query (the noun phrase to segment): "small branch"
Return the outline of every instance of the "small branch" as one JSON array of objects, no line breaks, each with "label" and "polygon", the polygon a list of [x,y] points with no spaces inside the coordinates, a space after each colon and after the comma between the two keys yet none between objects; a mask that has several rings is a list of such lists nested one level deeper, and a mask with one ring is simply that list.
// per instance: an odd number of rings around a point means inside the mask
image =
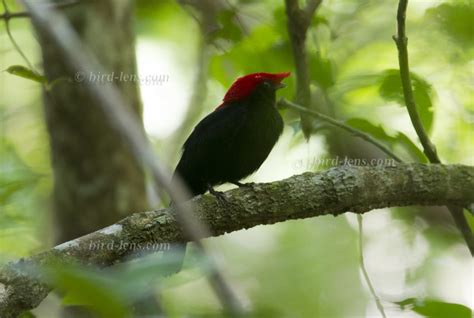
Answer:
[{"label": "small branch", "polygon": [[321,4],[322,2],[322,0],[308,0],[308,1],[304,10],[305,13],[307,17],[308,23],[309,26],[310,22],[310,21],[312,17]]},{"label": "small branch", "polygon": [[29,18],[30,16],[28,12],[16,12],[12,13],[5,11],[4,13],[0,15],[0,19],[8,21],[11,19],[16,18]]},{"label": "small branch", "polygon": [[[224,205],[212,195],[200,196],[192,200],[195,215],[200,221],[209,225],[210,232],[201,234],[216,236],[264,224],[271,224],[288,220],[328,215],[336,216],[348,211],[363,213],[374,209],[398,206],[423,205],[466,205],[474,202],[474,167],[458,165],[397,164],[391,167],[371,166],[345,166],[337,167],[318,173],[306,173],[275,182],[255,185],[251,188],[238,188],[225,193],[228,204]],[[47,266],[51,260],[78,261],[84,264],[105,267],[122,260],[127,251],[119,248],[98,251],[90,246],[120,246],[119,242],[131,246],[144,246],[148,243],[182,243],[190,240],[182,230],[173,208],[148,212],[136,213],[106,228],[60,245],[48,251],[8,265],[0,271],[0,316],[4,318],[14,317],[23,311],[29,310],[38,305],[51,289],[39,279],[30,276],[28,272],[21,270],[27,266]]]},{"label": "small branch", "polygon": [[350,126],[345,124],[341,121],[332,118],[328,116],[323,114],[306,108],[302,106],[284,99],[280,99],[278,103],[279,107],[286,107],[294,109],[322,120],[327,122],[334,126],[338,127],[349,132],[355,136],[359,137],[364,140],[372,144],[381,150],[389,156],[398,162],[402,162],[401,158],[400,158],[393,152],[387,147],[368,134],[365,133]]},{"label": "small branch", "polygon": [[[29,18],[31,17],[30,13],[26,11],[18,12],[10,12],[6,9],[5,8],[4,13],[0,14],[0,20],[3,20],[8,21],[15,18]],[[63,2],[65,3],[49,4],[49,6],[52,6],[57,9],[61,9],[71,7],[80,3],[80,1],[78,0],[72,0],[68,1]]]},{"label": "small branch", "polygon": [[386,316],[383,305],[382,304],[379,297],[378,297],[372,284],[369,276],[365,264],[363,252],[363,219],[361,214],[357,215],[357,219],[359,227],[359,252],[360,266],[365,280],[368,286],[370,292],[382,317],[386,318]]},{"label": "small branch", "polygon": [[[285,0],[285,4],[287,19],[288,34],[290,39],[295,67],[296,83],[296,103],[309,107],[311,104],[310,77],[306,49],[306,39],[308,27],[310,26],[311,20],[315,12],[322,2],[321,0],[309,0],[305,9],[300,9],[298,2],[298,0]],[[308,139],[311,133],[312,121],[307,118],[304,114],[304,112],[300,112],[301,124],[304,135]]]},{"label": "small branch", "polygon": [[185,117],[178,128],[170,143],[172,145],[181,145],[184,140],[189,133],[188,129],[197,119],[202,114],[204,107],[208,92],[207,84],[209,63],[211,55],[210,46],[212,43],[212,34],[219,29],[218,20],[218,14],[222,4],[218,1],[191,1],[180,0],[179,2],[186,10],[186,6],[192,6],[199,15],[197,16],[191,11],[187,10],[191,16],[193,16],[199,26],[199,40],[197,57],[196,62],[196,74],[193,83],[192,93],[189,99],[186,112]]},{"label": "small branch", "polygon": [[400,74],[405,101],[410,118],[426,154],[431,163],[440,163],[434,144],[432,144],[423,126],[417,110],[415,100],[413,94],[411,78],[409,68],[407,45],[408,40],[405,33],[405,28],[406,12],[408,0],[400,0],[397,15],[398,34],[394,38],[398,51]]},{"label": "small branch", "polygon": [[[30,69],[32,71],[36,73],[32,63],[29,60],[26,55],[22,50],[12,35],[10,27],[9,19],[5,19],[5,26],[7,34],[13,46],[18,53],[23,59],[27,65]],[[8,15],[10,14],[8,6],[6,2],[6,0],[2,0],[2,2],[4,10],[4,14]]]},{"label": "small branch", "polygon": [[[408,0],[400,0],[397,13],[397,35],[393,37],[397,47],[401,80],[405,102],[412,124],[416,132],[423,147],[424,152],[431,163],[441,163],[437,153],[435,145],[431,141],[425,130],[418,113],[413,93],[411,79],[410,77],[408,51],[407,46],[408,41],[405,30],[406,12],[408,4]],[[471,253],[474,257],[474,237],[470,227],[464,215],[461,207],[454,207],[452,206],[448,208]]]}]

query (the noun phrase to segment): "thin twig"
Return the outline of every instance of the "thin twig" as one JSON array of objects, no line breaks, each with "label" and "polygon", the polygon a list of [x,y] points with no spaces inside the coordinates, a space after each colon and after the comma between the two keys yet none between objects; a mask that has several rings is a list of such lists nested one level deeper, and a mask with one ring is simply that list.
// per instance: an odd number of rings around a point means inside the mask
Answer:
[{"label": "thin twig", "polygon": [[[29,12],[25,11],[17,12],[10,12],[6,9],[3,14],[0,14],[0,20],[4,20],[9,21],[10,19],[19,18],[29,18],[31,17]],[[57,9],[65,8],[73,6],[80,3],[80,1],[78,0],[72,0],[68,1],[63,2],[65,3],[49,4]],[[5,3],[4,6],[5,8]]]},{"label": "thin twig", "polygon": [[369,277],[365,264],[363,252],[363,219],[361,214],[358,214],[357,216],[359,235],[359,254],[360,266],[365,280],[368,286],[370,292],[382,317],[386,318],[386,316],[383,305],[382,304],[379,297],[378,297]]},{"label": "thin twig", "polygon": [[[307,57],[306,46],[306,38],[309,25],[315,12],[322,2],[321,0],[310,0],[304,9],[300,9],[298,0],[285,0],[285,6],[287,18],[287,27],[291,45],[295,67],[296,83],[296,95],[295,102],[306,107],[310,107],[311,103],[310,80],[310,76]],[[301,124],[304,135],[307,140],[311,133],[312,122],[305,116],[303,112],[300,112]]]},{"label": "thin twig", "polygon": [[321,4],[322,2],[322,0],[308,0],[308,1],[304,10],[308,18],[310,24],[310,21],[315,12]]},{"label": "thin twig", "polygon": [[302,106],[284,99],[280,99],[278,103],[279,107],[286,107],[291,108],[310,115],[317,118],[327,122],[334,126],[338,127],[345,130],[358,137],[372,144],[381,150],[389,156],[398,162],[402,162],[402,159],[399,157],[387,147],[368,134],[352,127],[340,121],[323,114],[306,108]]},{"label": "thin twig", "polygon": [[[424,152],[431,163],[439,164],[441,162],[438,156],[435,145],[431,141],[425,130],[418,113],[413,93],[409,67],[409,62],[407,45],[408,41],[406,34],[406,12],[408,4],[408,0],[400,0],[397,13],[397,35],[393,37],[398,50],[398,56],[400,71],[400,75],[402,84],[405,103],[413,126],[423,147]],[[456,225],[460,231],[472,255],[474,256],[474,237],[461,207],[448,206]]]},{"label": "thin twig", "polygon": [[[22,50],[12,35],[9,22],[10,22],[9,19],[5,19],[5,25],[7,34],[11,42],[15,49],[23,59],[27,65],[30,69],[32,71],[36,73],[32,63],[29,60],[26,55]],[[9,14],[9,9],[7,5],[6,0],[2,0],[2,2],[4,9],[4,14]]]},{"label": "thin twig", "polygon": [[411,78],[409,68],[407,45],[408,40],[405,33],[405,28],[406,12],[408,0],[401,0],[399,3],[397,15],[398,27],[398,32],[397,36],[394,36],[394,40],[397,46],[400,69],[400,73],[405,101],[410,118],[426,154],[431,163],[440,163],[440,160],[437,154],[435,146],[431,142],[423,126],[417,110],[415,100],[413,95]]},{"label": "thin twig", "polygon": [[[170,143],[174,145],[179,145],[184,139],[189,132],[187,129],[201,114],[205,105],[205,101],[207,97],[208,91],[207,81],[208,79],[208,71],[211,54],[209,46],[213,42],[208,33],[212,26],[217,24],[217,13],[211,15],[210,12],[215,12],[219,9],[213,7],[217,2],[213,3],[203,2],[204,3],[198,2],[200,5],[194,5],[195,10],[200,14],[197,17],[192,10],[186,10],[196,21],[200,28],[197,58],[195,63],[197,69],[193,83],[192,93],[187,106],[187,111],[185,117],[176,130],[177,132]],[[185,10],[190,3],[182,2],[184,8]]]},{"label": "thin twig", "polygon": [[[235,316],[242,314],[243,310],[235,294],[218,269],[214,260],[206,251],[199,239],[205,236],[209,231],[205,225],[199,221],[193,213],[190,203],[185,201],[189,196],[183,183],[179,180],[175,183],[170,183],[171,175],[169,170],[157,161],[142,128],[135,115],[130,112],[127,104],[114,84],[97,85],[91,81],[85,81],[84,85],[88,94],[95,99],[108,119],[109,123],[124,139],[130,148],[131,154],[149,168],[156,183],[168,193],[175,204],[174,209],[177,219],[181,225],[184,232],[195,242],[200,252],[207,257],[210,268],[208,275],[209,282],[225,309]],[[35,26],[50,38],[58,47],[72,71],[78,71],[88,75],[92,72],[104,74],[103,68],[94,55],[84,48],[79,38],[64,16],[46,7],[41,7],[34,3],[34,0],[21,0],[30,13]]]}]

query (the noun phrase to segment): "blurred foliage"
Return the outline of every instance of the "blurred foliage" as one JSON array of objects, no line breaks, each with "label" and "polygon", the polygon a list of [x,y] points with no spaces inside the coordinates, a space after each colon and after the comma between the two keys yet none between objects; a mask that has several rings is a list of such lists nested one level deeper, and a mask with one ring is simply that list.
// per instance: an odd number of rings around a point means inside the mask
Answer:
[{"label": "blurred foliage", "polygon": [[[432,93],[431,85],[419,76],[413,73],[411,75],[414,98],[421,121],[427,132],[431,130],[433,118],[433,114],[431,97]],[[381,96],[388,101],[393,101],[397,102],[401,105],[405,105],[403,94],[402,84],[400,78],[400,72],[397,70],[388,70],[383,73],[379,90]]]},{"label": "blurred foliage", "polygon": [[452,317],[461,318],[467,318],[471,317],[472,312],[469,308],[462,305],[443,302],[431,299],[426,299],[420,300],[412,298],[396,303],[403,309],[408,308],[424,317],[437,318]]},{"label": "blurred foliage", "polygon": [[[376,315],[373,303],[359,272],[356,225],[350,216],[327,217],[260,227],[208,240],[208,244],[219,252],[226,275],[255,317],[339,317]],[[381,141],[407,161],[427,162],[404,107],[398,71],[397,51],[391,37],[395,31],[396,1],[326,0],[312,20],[307,39],[311,90],[319,104],[330,105],[338,118]],[[460,291],[468,280],[470,259],[446,216],[435,210],[424,218],[417,208],[403,208],[386,220],[379,211],[364,217],[367,241],[366,261],[376,289],[390,316],[401,314],[435,317],[467,317],[469,302]],[[472,151],[474,114],[472,76],[474,3],[469,0],[434,1],[410,1],[407,19],[408,46],[412,80],[418,111],[444,162],[474,164]],[[48,248],[53,240],[54,229],[49,220],[49,199],[53,177],[49,168],[48,141],[43,121],[39,84],[0,72],[0,119],[0,264]],[[187,256],[184,270],[178,275],[163,278],[157,277],[174,258],[151,257],[100,270],[80,266],[48,268],[49,278],[60,291],[63,304],[83,304],[103,317],[127,317],[133,301],[148,293],[155,294],[170,317],[195,316],[222,316],[222,309],[205,278],[206,264],[192,251]],[[288,39],[284,1],[225,0],[217,11],[215,23],[219,27],[209,35],[208,96],[205,107],[209,112],[217,106],[223,93],[235,78],[246,73],[261,71],[273,72],[294,71],[293,58]],[[168,50],[182,77],[192,82],[201,35],[195,10],[179,1],[164,0],[160,1],[137,0],[136,25],[137,40],[151,42],[155,47]],[[324,123],[315,122],[315,143],[306,144],[301,136],[300,114],[288,110],[281,112],[288,127],[270,159],[269,173],[288,176],[295,173],[288,158],[306,161],[316,158],[331,158],[323,139],[317,137],[326,127]],[[1,30],[0,69],[30,79],[42,81],[42,77],[18,65],[24,63]],[[38,49],[27,20],[11,20],[12,34],[35,65],[41,65]],[[158,154],[179,153],[180,145],[168,142],[172,137],[152,136]],[[278,94],[291,100],[295,91],[295,75],[285,81],[289,86]],[[377,250],[372,244],[385,238],[396,246]],[[259,173],[253,177],[255,181],[269,181],[273,177]],[[182,83],[184,88],[177,94],[189,96],[188,83]],[[391,260],[396,262],[400,272],[391,271]],[[173,105],[163,105],[162,111],[174,111]],[[399,230],[399,236],[388,236],[393,229]],[[11,10],[22,10],[9,0]],[[144,108],[162,107],[158,99],[155,104]],[[417,255],[416,263],[406,255]]]},{"label": "blurred foliage", "polygon": [[411,160],[406,161],[411,161],[427,163],[427,159],[422,151],[404,134],[400,132],[396,133],[396,135],[392,136],[387,133],[382,125],[377,126],[365,119],[361,118],[352,118],[346,121],[347,124],[370,135],[376,139],[382,141],[387,145],[395,152],[401,151],[396,146],[402,147],[405,152],[409,155]]},{"label": "blurred foliage", "polygon": [[443,3],[433,8],[429,9],[426,13],[428,18],[434,21],[438,24],[439,30],[446,33],[450,37],[455,40],[457,45],[464,46],[468,48],[472,48],[473,42],[473,30],[472,19],[474,16],[474,6],[472,1],[467,0],[459,0],[448,3]]},{"label": "blurred foliage", "polygon": [[13,75],[14,75],[28,79],[40,83],[45,84],[47,83],[47,79],[42,75],[38,74],[32,70],[28,69],[28,68],[21,65],[14,65],[7,68],[6,71],[7,72]]}]

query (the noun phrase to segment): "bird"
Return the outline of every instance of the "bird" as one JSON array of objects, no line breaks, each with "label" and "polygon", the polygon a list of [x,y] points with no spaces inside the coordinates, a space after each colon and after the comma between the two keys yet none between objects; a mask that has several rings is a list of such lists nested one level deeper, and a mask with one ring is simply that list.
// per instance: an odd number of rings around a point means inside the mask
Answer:
[{"label": "bird", "polygon": [[245,186],[241,180],[255,172],[264,162],[283,132],[284,125],[283,120],[276,107],[276,91],[286,85],[281,81],[289,76],[291,72],[275,73],[258,72],[250,74],[237,78],[225,94],[220,105],[197,124],[182,146],[182,154],[173,174],[173,181],[179,176],[184,183],[192,197],[208,192],[221,197],[222,193],[216,191],[213,187],[226,183],[231,183],[240,187]]},{"label": "bird", "polygon": [[[283,120],[276,107],[276,91],[286,86],[281,81],[289,76],[291,72],[277,73],[260,72],[250,74],[237,78],[225,94],[220,105],[197,124],[182,146],[182,154],[173,174],[171,182],[176,186],[176,181],[179,177],[187,188],[190,198],[204,193],[208,191],[215,196],[222,202],[227,202],[222,192],[214,190],[215,186],[225,183],[232,183],[240,187],[247,186],[239,181],[250,175],[258,169],[266,159],[282,133],[284,125]],[[163,275],[170,275],[178,272],[182,269],[187,243],[175,243],[170,246],[171,251],[165,254],[173,260]],[[172,207],[176,202],[170,202]]]}]

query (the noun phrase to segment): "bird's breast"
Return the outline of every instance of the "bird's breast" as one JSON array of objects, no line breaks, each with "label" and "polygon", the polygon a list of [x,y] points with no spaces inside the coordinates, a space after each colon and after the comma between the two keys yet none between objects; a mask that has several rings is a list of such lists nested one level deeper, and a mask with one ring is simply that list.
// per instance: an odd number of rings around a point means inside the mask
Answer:
[{"label": "bird's breast", "polygon": [[234,144],[229,148],[231,151],[229,164],[232,171],[236,171],[235,179],[239,180],[249,175],[258,169],[268,156],[277,141],[283,130],[283,121],[279,113],[274,108],[261,111],[250,112],[234,140]]}]

